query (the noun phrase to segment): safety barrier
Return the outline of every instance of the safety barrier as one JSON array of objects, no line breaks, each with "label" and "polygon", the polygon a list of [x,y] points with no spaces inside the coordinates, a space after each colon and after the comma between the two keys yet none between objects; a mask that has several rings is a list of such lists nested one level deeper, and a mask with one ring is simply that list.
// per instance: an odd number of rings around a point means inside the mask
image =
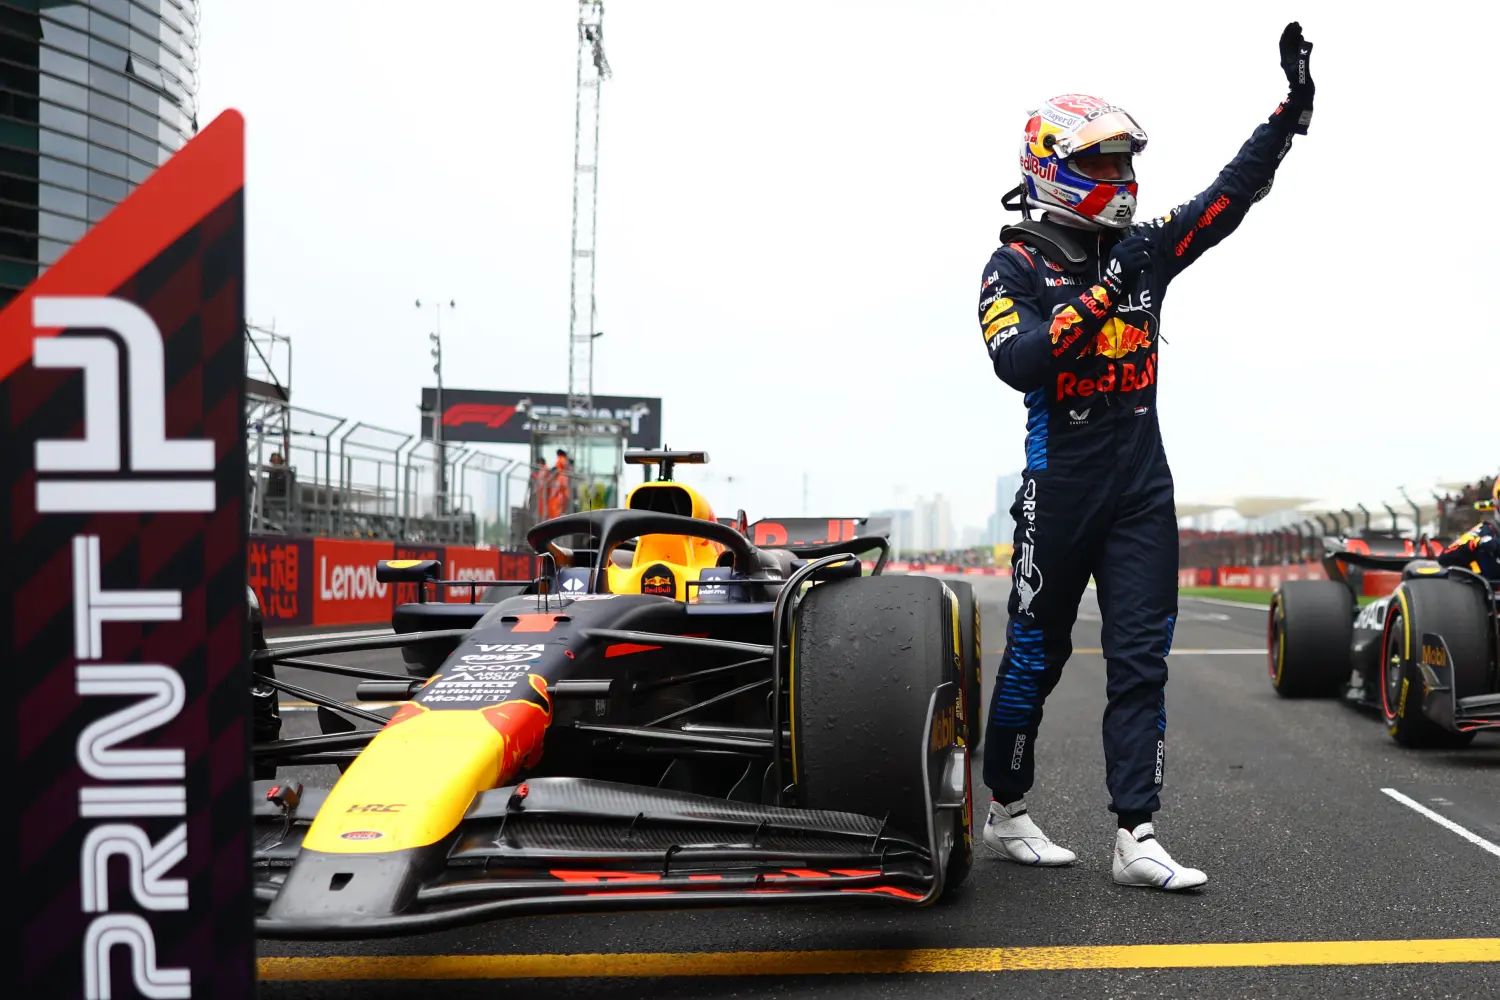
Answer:
[{"label": "safety barrier", "polygon": [[[382,559],[437,559],[443,562],[443,578],[453,580],[533,579],[538,569],[535,554],[455,545],[429,545],[317,537],[291,537],[280,535],[252,535],[249,544],[249,583],[259,599],[266,626],[388,625],[395,605],[416,600],[416,584],[384,584],[375,579],[376,562]],[[442,599],[456,604],[470,601],[470,588],[448,587]]]},{"label": "safety barrier", "polygon": [[[1284,566],[1261,566],[1227,565],[1210,568],[1183,568],[1179,570],[1179,587],[1200,587],[1211,586],[1240,589],[1274,590],[1285,582],[1295,580],[1318,580],[1328,578],[1322,564],[1309,562]],[[1365,570],[1358,576],[1358,588],[1364,596],[1382,596],[1394,590],[1401,578],[1399,573],[1379,570]]]}]

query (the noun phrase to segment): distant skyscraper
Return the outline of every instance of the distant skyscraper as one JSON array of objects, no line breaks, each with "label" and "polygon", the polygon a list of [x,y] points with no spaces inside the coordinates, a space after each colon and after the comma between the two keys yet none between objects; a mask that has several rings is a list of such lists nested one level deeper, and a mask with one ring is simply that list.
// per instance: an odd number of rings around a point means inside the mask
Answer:
[{"label": "distant skyscraper", "polygon": [[993,523],[994,532],[992,539],[995,544],[1010,543],[1013,539],[1015,525],[1009,511],[1023,482],[1023,476],[1020,472],[998,477],[996,485],[996,505]]},{"label": "distant skyscraper", "polygon": [[899,509],[872,511],[871,518],[885,517],[890,519],[890,543],[893,556],[897,553],[914,550],[913,539],[913,518],[911,510]]},{"label": "distant skyscraper", "polygon": [[911,548],[922,551],[949,549],[956,547],[952,523],[951,504],[939,493],[930,500],[918,497],[912,511],[914,541]]}]

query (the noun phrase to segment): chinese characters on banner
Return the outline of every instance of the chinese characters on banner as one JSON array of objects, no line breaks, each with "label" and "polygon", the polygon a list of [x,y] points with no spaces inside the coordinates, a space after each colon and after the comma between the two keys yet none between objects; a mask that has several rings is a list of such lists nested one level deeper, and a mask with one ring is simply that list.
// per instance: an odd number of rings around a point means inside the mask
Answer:
[{"label": "chinese characters on banner", "polygon": [[[267,628],[316,625],[388,625],[396,605],[417,600],[416,584],[384,584],[375,579],[376,562],[385,558],[435,559],[442,562],[444,580],[531,580],[539,569],[535,554],[460,546],[413,546],[389,542],[261,535],[250,538],[247,554],[248,583],[260,600]],[[471,588],[448,586],[440,596],[430,588],[426,599],[468,604],[471,599]],[[485,588],[480,586],[473,598],[483,601]]]}]

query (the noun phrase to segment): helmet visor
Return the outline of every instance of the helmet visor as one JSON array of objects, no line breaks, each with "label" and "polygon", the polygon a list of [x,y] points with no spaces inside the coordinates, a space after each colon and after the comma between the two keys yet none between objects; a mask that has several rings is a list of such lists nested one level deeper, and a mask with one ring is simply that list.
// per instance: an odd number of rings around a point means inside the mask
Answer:
[{"label": "helmet visor", "polygon": [[1089,149],[1068,159],[1067,164],[1076,173],[1091,180],[1124,183],[1132,182],[1135,178],[1131,160],[1131,155],[1127,152],[1099,152],[1095,149]]},{"label": "helmet visor", "polygon": [[1093,120],[1084,123],[1070,133],[1060,137],[1055,144],[1055,151],[1065,159],[1097,145],[1101,147],[1094,152],[1116,152],[1139,153],[1144,149],[1147,141],[1146,132],[1122,109],[1111,109]]}]

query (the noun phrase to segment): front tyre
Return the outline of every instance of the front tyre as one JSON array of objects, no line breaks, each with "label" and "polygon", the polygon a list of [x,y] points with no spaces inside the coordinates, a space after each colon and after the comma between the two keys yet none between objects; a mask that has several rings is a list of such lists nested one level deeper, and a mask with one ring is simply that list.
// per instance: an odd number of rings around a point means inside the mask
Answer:
[{"label": "front tyre", "polygon": [[1482,629],[1488,624],[1482,608],[1476,608],[1475,589],[1441,580],[1405,582],[1402,587],[1404,599],[1391,602],[1383,638],[1380,681],[1382,714],[1389,734],[1398,744],[1411,748],[1461,748],[1472,742],[1475,733],[1458,733],[1440,727],[1423,713],[1424,683],[1411,651],[1420,645],[1422,632],[1440,633],[1448,644],[1456,663],[1469,663],[1481,656],[1487,664],[1488,642]]},{"label": "front tyre", "polygon": [[948,581],[947,585],[953,592],[956,600],[960,627],[960,647],[961,671],[964,681],[965,738],[971,754],[976,752],[981,740],[984,711],[982,705],[982,653],[980,608],[971,583],[964,581]]},{"label": "front tyre", "polygon": [[[827,582],[811,588],[797,609],[790,666],[791,770],[799,804],[810,809],[851,812],[885,817],[891,827],[923,843],[929,809],[923,789],[923,771],[929,761],[921,741],[932,691],[942,683],[961,684],[952,637],[954,607],[941,581],[921,576],[876,576]],[[972,864],[970,768],[963,773],[965,808],[937,811],[940,839],[951,832],[952,843],[944,878],[945,893],[956,889],[966,878]]]}]

